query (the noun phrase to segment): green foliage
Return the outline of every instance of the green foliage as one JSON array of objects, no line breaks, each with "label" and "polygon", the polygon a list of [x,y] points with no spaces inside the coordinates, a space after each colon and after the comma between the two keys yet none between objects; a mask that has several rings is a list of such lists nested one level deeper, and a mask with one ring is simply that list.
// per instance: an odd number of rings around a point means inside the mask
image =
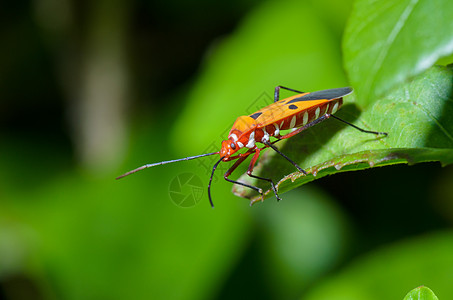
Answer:
[{"label": "green foliage", "polygon": [[[450,28],[452,24],[449,14],[453,9],[437,14],[425,14],[431,5],[442,6],[440,2],[422,1],[416,4],[406,1],[395,4],[391,1],[379,1],[369,5],[368,1],[358,1],[350,18],[344,38],[345,66],[357,94],[347,98],[339,116],[369,130],[389,132],[389,137],[376,137],[359,132],[334,120],[329,120],[279,146],[283,152],[310,172],[310,176],[300,176],[289,163],[271,153],[264,153],[255,172],[278,181],[279,189],[283,192],[324,176],[346,171],[405,162],[441,161],[450,162],[449,148],[453,147],[453,128],[447,117],[453,110],[448,102],[452,99],[452,72],[450,68],[435,67],[408,83],[402,84],[405,80],[426,69],[440,57],[452,53]],[[175,133],[175,143],[188,143],[194,139],[220,147],[220,138],[224,138],[235,117],[252,112],[270,102],[273,87],[280,84],[306,91],[346,85],[344,75],[336,73],[340,68],[340,59],[333,51],[337,46],[331,28],[311,13],[306,4],[289,3],[277,6],[267,5],[246,22],[243,29],[232,38],[224,43],[212,57],[191,95],[191,104],[179,120]],[[234,186],[234,194],[257,200],[255,192],[241,186]],[[190,132],[182,137],[179,133],[185,128],[198,128],[200,120],[211,125],[208,130]],[[272,13],[273,17],[282,21],[267,27],[260,17]],[[271,43],[265,47],[269,35],[278,37],[282,42],[291,41],[286,47]],[[240,180],[269,189],[268,185],[244,175]],[[388,40],[389,32],[396,29],[393,39]],[[384,92],[396,86],[396,90],[384,96]],[[293,41],[290,36],[303,37]],[[248,31],[261,32],[252,35]],[[297,56],[292,53],[297,48]],[[253,57],[250,53],[260,53]],[[267,190],[266,195],[274,195]],[[197,153],[204,149],[192,151]],[[319,59],[314,53],[320,54]]]},{"label": "green foliage", "polygon": [[[452,67],[427,67],[439,57],[447,54],[452,23],[445,22],[451,3],[432,2],[444,8],[428,10],[425,17],[440,22],[421,22],[421,9],[427,9],[431,2],[396,3],[377,1],[369,5],[389,5],[388,14],[365,14],[367,2],[357,2],[346,35],[342,36],[352,3],[348,1],[273,1],[258,3],[231,34],[211,45],[197,76],[187,89],[167,96],[179,105],[151,112],[152,118],[139,121],[133,135],[130,157],[117,173],[94,177],[71,165],[71,156],[47,141],[36,141],[27,136],[2,136],[0,164],[0,280],[18,278],[17,282],[29,282],[46,299],[230,299],[241,298],[282,299],[401,299],[405,292],[422,284],[428,285],[443,297],[453,296],[451,281],[453,238],[451,230],[435,234],[432,230],[450,226],[452,198],[451,177],[443,176],[436,187],[423,187],[430,198],[438,189],[444,203],[434,203],[430,199],[395,197],[396,191],[389,190],[372,206],[359,209],[357,203],[340,202],[337,196],[312,184],[300,189],[294,188],[315,179],[341,172],[395,164],[438,161],[447,166],[453,161],[452,84]],[[277,84],[306,91],[348,86],[346,71],[356,92],[346,99],[339,116],[363,128],[390,132],[387,138],[362,133],[331,119],[287,141],[276,144],[311,173],[300,177],[291,165],[271,151],[265,151],[256,169],[258,173],[280,180],[279,187],[285,202],[268,201],[251,209],[231,193],[231,185],[220,176],[229,165],[222,163],[211,188],[216,209],[208,207],[206,185],[214,157],[155,168],[119,181],[113,179],[122,172],[145,162],[154,162],[217,150],[235,118],[272,102],[273,89]],[[195,173],[205,184],[203,202],[191,209],[176,207],[169,198],[168,188],[172,179],[184,172]],[[376,62],[376,47],[385,45],[370,30],[385,37],[407,7],[412,7],[412,12],[384,56],[381,51],[379,68],[366,65]],[[437,213],[434,222],[423,209],[410,210],[421,202]],[[364,213],[367,218],[382,219],[382,223],[370,225],[360,219]],[[399,195],[409,193],[414,187],[398,183]],[[407,37],[420,29],[421,37],[414,38],[410,47],[406,46]],[[398,225],[386,227],[392,213],[397,214]],[[240,196],[255,197],[252,190],[235,190]],[[369,192],[356,187],[365,201],[370,198]],[[378,215],[378,206],[385,206],[385,215]],[[342,38],[346,67],[343,71]],[[427,294],[426,288],[421,288],[414,293]],[[391,235],[395,229],[401,229],[401,235]],[[401,240],[415,232],[418,236]],[[292,94],[282,90],[283,98]],[[190,15],[181,11],[175,16]]]},{"label": "green foliage", "polygon": [[[363,257],[356,260],[341,271],[330,277],[311,291],[303,299],[312,300],[326,299],[337,300],[341,299],[358,300],[402,299],[405,291],[410,290],[414,286],[423,284],[432,287],[438,295],[452,295],[453,289],[450,270],[453,266],[453,260],[451,256],[451,250],[453,246],[453,234],[449,232],[443,232],[401,241],[376,250]],[[425,289],[420,289],[420,295],[426,295],[430,293]],[[417,294],[417,290],[408,294]]]},{"label": "green foliage", "polygon": [[363,106],[371,105],[378,96],[385,95],[388,91],[430,67],[440,58],[453,53],[453,2],[449,0],[421,0],[417,1],[409,0],[398,1],[388,0],[381,1],[365,0],[356,1],[345,31],[343,45],[345,66],[352,84],[356,90],[358,97],[357,101]]},{"label": "green foliage", "polygon": [[[215,291],[222,274],[230,269],[246,244],[249,233],[249,219],[235,202],[212,210],[206,201],[191,209],[181,209],[171,202],[168,195],[168,184],[183,169],[162,169],[156,172],[150,172],[120,181],[114,181],[114,175],[101,179],[85,178],[78,176],[63,176],[44,184],[38,189],[2,193],[2,213],[9,212],[10,218],[1,220],[0,224],[4,229],[0,233],[0,275],[6,277],[17,272],[19,267],[25,267],[30,276],[49,279],[49,275],[56,274],[49,283],[58,292],[54,297],[60,299],[122,299],[126,298],[145,299],[145,295],[159,299],[192,299],[209,298]],[[141,149],[152,149],[150,144],[140,144]],[[160,156],[157,152],[146,151],[154,157]],[[51,299],[52,291],[47,297]]]},{"label": "green foliage", "polygon": [[[207,58],[203,70],[189,94],[188,103],[178,117],[172,131],[174,146],[186,145],[181,154],[202,152],[209,143],[214,143],[217,149],[220,145],[220,141],[225,138],[235,119],[240,115],[250,113],[272,102],[274,86],[281,85],[305,91],[311,91],[348,85],[343,71],[340,50],[340,39],[335,30],[339,20],[346,19],[346,13],[337,17],[338,11],[344,10],[347,2],[327,1],[316,3],[324,8],[321,14],[316,12],[308,2],[301,1],[265,2],[248,16],[234,34],[219,42]],[[333,21],[325,16],[336,15]],[[282,96],[288,95],[285,91]]]},{"label": "green foliage", "polygon": [[[389,136],[383,137],[363,133],[349,126],[342,124],[334,119],[306,131],[286,142],[281,150],[299,163],[310,174],[306,176],[297,171],[293,173],[294,168],[278,155],[273,154],[266,157],[266,163],[259,168],[263,176],[284,176],[278,183],[279,191],[283,192],[322,177],[345,171],[362,170],[366,168],[404,163],[412,164],[430,161],[440,161],[444,166],[453,162],[453,124],[450,117],[453,112],[453,67],[434,67],[379,100],[361,112],[353,105],[346,105],[338,115],[366,129],[388,132]],[[243,196],[256,196],[254,192],[240,187],[235,187],[237,193]],[[255,184],[261,184],[243,175],[242,180]],[[272,191],[267,190],[267,196],[273,196]],[[258,200],[258,196],[253,201]]]},{"label": "green foliage", "polygon": [[434,293],[434,292],[427,287],[423,286],[416,288],[409,292],[404,298],[404,300],[438,300],[437,296]]}]

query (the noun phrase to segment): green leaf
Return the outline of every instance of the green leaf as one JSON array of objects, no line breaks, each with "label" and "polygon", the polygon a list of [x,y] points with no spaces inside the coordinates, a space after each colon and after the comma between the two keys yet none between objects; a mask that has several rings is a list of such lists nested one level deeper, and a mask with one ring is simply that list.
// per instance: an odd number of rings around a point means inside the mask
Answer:
[{"label": "green leaf", "polygon": [[[342,68],[341,53],[341,36],[336,32],[338,20],[342,20],[346,14],[342,14],[336,18],[334,24],[328,24],[342,9],[337,6],[345,6],[344,2],[322,0],[316,3],[324,8],[323,14],[317,13],[306,1],[273,1],[265,2],[245,19],[234,34],[219,42],[207,58],[199,77],[188,95],[188,105],[174,111],[179,113],[172,131],[172,135],[175,148],[182,149],[181,154],[186,156],[204,151],[218,151],[221,140],[226,138],[231,126],[238,116],[249,114],[271,103],[275,86],[280,85],[304,91],[313,91],[344,86],[348,84]],[[282,90],[282,96],[294,95]],[[212,167],[215,160],[209,163]]]},{"label": "green leaf", "polygon": [[404,0],[400,1],[386,0],[377,1],[371,0],[360,0],[356,1],[345,32],[343,45],[345,66],[351,82],[356,89],[359,103],[368,105],[375,99],[409,78],[422,72],[431,66],[440,58],[453,53],[453,0]]},{"label": "green leaf", "polygon": [[254,207],[250,212],[254,215],[257,227],[265,234],[260,241],[259,248],[265,264],[260,273],[266,275],[268,286],[272,288],[272,295],[267,299],[297,299],[303,289],[313,284],[321,277],[340,263],[351,242],[350,237],[351,228],[347,217],[336,201],[327,193],[315,187],[295,190],[285,194],[285,201],[280,202],[270,201],[264,205]]},{"label": "green leaf", "polygon": [[423,286],[415,288],[411,291],[405,296],[403,300],[438,300],[437,296],[436,296],[432,290],[427,287]]},{"label": "green leaf", "polygon": [[[345,100],[345,105],[337,115],[342,118],[366,129],[388,132],[388,136],[379,136],[363,133],[334,119],[330,119],[286,141],[283,145],[279,145],[280,150],[296,162],[309,173],[306,177],[298,171],[294,172],[295,168],[272,150],[265,151],[260,164],[254,169],[259,176],[272,178],[275,180],[282,179],[276,184],[280,193],[284,192],[319,178],[341,172],[366,169],[366,168],[404,163],[412,164],[430,161],[439,161],[444,165],[451,164],[453,160],[453,98],[453,67],[434,67],[407,84],[401,87],[362,111],[349,99]],[[234,189],[235,194],[252,199],[252,204],[261,198],[252,190],[236,185]],[[240,180],[269,189],[267,182],[263,183],[244,175]],[[267,190],[266,197],[273,196],[273,191]]]},{"label": "green leaf", "polygon": [[[303,300],[316,300],[320,299],[339,300],[347,299],[352,300],[402,299],[405,292],[421,284],[432,287],[439,296],[451,299],[453,295],[453,287],[451,283],[451,271],[453,267],[453,259],[451,252],[453,245],[453,232],[449,231],[432,233],[406,239],[381,247],[347,263],[336,272],[318,283],[304,295]],[[420,222],[409,216],[402,216],[402,220],[409,223]],[[423,219],[424,215],[422,211],[419,216]],[[424,290],[421,294],[425,294]]]}]

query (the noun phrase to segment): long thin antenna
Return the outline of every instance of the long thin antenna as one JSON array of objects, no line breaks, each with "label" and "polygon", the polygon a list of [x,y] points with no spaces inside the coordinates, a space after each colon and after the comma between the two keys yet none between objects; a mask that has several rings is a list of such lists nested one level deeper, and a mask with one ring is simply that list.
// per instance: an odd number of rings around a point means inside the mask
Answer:
[{"label": "long thin antenna", "polygon": [[116,178],[117,180],[147,168],[150,168],[156,166],[172,163],[181,161],[185,161],[194,159],[198,158],[212,155],[219,154],[219,152],[212,152],[214,153],[210,153],[193,156],[179,159],[174,160],[164,161],[156,163],[150,164],[146,164],[142,166],[132,170],[117,177]]},{"label": "long thin antenna", "polygon": [[214,205],[212,200],[210,191],[211,187],[211,185],[214,173],[216,169],[219,164],[225,157],[226,156],[223,156],[214,164],[212,172],[210,178],[208,186],[208,195],[210,203],[212,208],[214,208]]}]

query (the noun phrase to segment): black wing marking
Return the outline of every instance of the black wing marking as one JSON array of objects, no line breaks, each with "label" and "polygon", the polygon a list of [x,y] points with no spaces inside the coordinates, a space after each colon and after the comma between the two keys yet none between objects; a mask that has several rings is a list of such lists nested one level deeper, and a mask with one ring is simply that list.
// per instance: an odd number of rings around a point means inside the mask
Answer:
[{"label": "black wing marking", "polygon": [[263,112],[259,112],[255,113],[249,116],[252,118],[256,120],[262,113]]},{"label": "black wing marking", "polygon": [[340,98],[345,96],[353,92],[353,89],[349,87],[346,87],[342,88],[338,88],[319,91],[314,92],[295,98],[285,104],[295,103],[296,102],[303,101],[324,100],[322,99],[330,100]]}]

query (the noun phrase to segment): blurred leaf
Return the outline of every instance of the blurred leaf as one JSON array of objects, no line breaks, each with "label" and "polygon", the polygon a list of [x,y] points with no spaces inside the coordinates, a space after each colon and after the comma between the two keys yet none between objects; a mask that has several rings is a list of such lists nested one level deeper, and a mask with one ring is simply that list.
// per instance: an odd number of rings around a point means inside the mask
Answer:
[{"label": "blurred leaf", "polygon": [[[189,171],[204,179],[201,168],[195,167],[196,161],[157,169],[119,181],[114,181],[115,173],[104,179],[87,178],[73,173],[62,174],[53,180],[47,180],[38,187],[2,192],[0,219],[12,219],[11,224],[21,222],[20,230],[5,231],[5,222],[0,222],[0,252],[9,263],[4,265],[0,257],[0,275],[16,272],[31,273],[49,294],[47,298],[54,299],[209,299],[216,293],[224,277],[244,251],[250,231],[249,218],[239,203],[221,204],[222,193],[216,194],[217,207],[213,210],[206,201],[190,209],[178,207],[171,201],[168,190],[171,180],[179,174]],[[135,147],[134,160],[139,161],[146,157],[161,157],[172,154],[161,139],[157,148],[154,137],[159,133],[158,127],[153,124],[140,135],[144,139],[149,139],[150,143],[140,143]],[[206,193],[206,183],[203,179],[203,192]],[[30,267],[29,261],[34,262]]]},{"label": "blurred leaf", "polygon": [[378,96],[382,96],[390,89],[403,82],[409,78],[422,72],[431,66],[440,58],[453,53],[453,1],[447,0],[404,0],[400,1],[386,0],[377,1],[371,0],[357,0],[355,4],[344,37],[344,54],[345,66],[352,85],[356,88],[358,97],[357,102],[364,106],[369,105]]},{"label": "blurred leaf", "polygon": [[[319,300],[325,299],[334,300],[346,299],[351,300],[366,300],[401,299],[405,291],[409,290],[414,286],[425,284],[433,288],[437,294],[449,299],[453,297],[453,286],[451,282],[451,271],[453,267],[453,257],[451,253],[453,246],[453,231],[427,235],[398,243],[373,252],[352,262],[341,271],[320,283],[302,298],[308,300],[314,299]],[[418,222],[411,216],[405,219],[403,215],[404,222]],[[422,211],[417,218],[423,218]]]},{"label": "blurred leaf", "polygon": [[427,287],[423,286],[415,288],[411,291],[405,296],[403,300],[438,300],[437,296],[434,294],[432,290]]},{"label": "blurred leaf", "polygon": [[[219,150],[221,140],[226,138],[231,126],[238,116],[249,114],[272,102],[274,87],[280,85],[308,91],[343,86],[347,84],[342,68],[340,38],[337,27],[339,22],[329,23],[329,19],[323,17],[338,14],[337,5],[329,5],[330,1],[325,1],[324,9],[322,13],[313,10],[312,6],[303,1],[270,1],[264,3],[245,20],[234,34],[220,42],[210,53],[201,74],[189,96],[188,105],[180,109],[181,114],[174,119],[176,123],[172,131],[172,139],[176,149],[181,149],[181,155],[189,155]],[[219,166],[218,175],[226,171],[230,164],[222,162]],[[217,157],[208,157],[202,161],[207,165],[213,165]],[[220,185],[230,188],[232,184],[225,182],[222,178],[215,188]],[[282,97],[291,94],[283,90]],[[345,13],[337,18],[347,18]],[[236,174],[241,172],[237,169]]]},{"label": "blurred leaf", "polygon": [[[37,273],[42,275],[43,285],[50,286],[58,299],[145,299],[204,299],[211,298],[218,290],[223,279],[242,253],[251,229],[248,215],[241,210],[242,202],[228,202],[230,185],[215,183],[213,194],[217,209],[213,210],[205,202],[192,209],[182,209],[174,206],[169,200],[167,188],[173,177],[184,171],[196,172],[202,180],[208,178],[200,160],[148,171],[123,181],[114,181],[114,175],[104,180],[87,180],[75,175],[62,176],[38,186],[37,190],[26,190],[6,196],[9,208],[35,232],[39,249],[36,253]],[[305,3],[298,1],[270,1],[264,3],[249,15],[232,35],[219,42],[208,52],[204,70],[191,93],[186,106],[184,95],[180,106],[168,116],[158,116],[146,134],[149,141],[133,148],[140,149],[132,156],[134,161],[125,170],[140,165],[150,158],[150,162],[171,159],[173,155],[166,145],[167,135],[162,135],[161,125],[169,120],[177,122],[172,137],[176,149],[186,156],[208,148],[211,142],[217,142],[239,114],[246,113],[262,100],[272,102],[271,95],[275,86],[280,84],[310,90],[346,85],[346,80],[341,66],[340,47],[340,36]],[[335,9],[327,6],[333,16]]]},{"label": "blurred leaf", "polygon": [[[425,162],[440,161],[443,166],[453,163],[453,149],[418,148],[418,149],[403,148],[399,149],[395,148],[390,150],[372,150],[360,152],[348,155],[343,155],[306,169],[308,175],[304,175],[299,172],[292,173],[282,178],[277,184],[280,194],[293,189],[298,186],[302,185],[329,175],[345,172],[362,170],[374,167],[379,167],[397,164],[406,163],[411,164]],[[273,191],[269,190],[265,192],[267,196],[274,196]],[[260,201],[260,197],[254,197],[253,202]],[[236,189],[240,191],[248,191],[236,186]]]},{"label": "blurred leaf", "polygon": [[271,201],[265,205],[258,206],[252,210],[257,222],[262,230],[262,240],[259,246],[262,250],[264,270],[275,299],[295,299],[303,288],[307,287],[324,274],[333,269],[340,260],[345,252],[347,245],[349,228],[346,216],[336,202],[326,192],[313,188],[295,190],[285,195],[285,202]]},{"label": "blurred leaf", "polygon": [[[330,5],[328,0],[323,7],[326,11],[319,13],[313,10],[309,4],[303,1],[268,1],[247,17],[233,35],[219,42],[207,58],[201,74],[189,95],[189,104],[181,109],[181,114],[175,119],[176,123],[172,133],[174,145],[182,149],[181,154],[199,153],[212,145],[214,151],[218,151],[221,139],[226,138],[232,124],[238,116],[251,113],[273,101],[274,86],[281,85],[307,91],[337,87],[346,85],[346,79],[342,69],[340,39],[336,32],[337,20],[333,25],[323,18],[327,15],[337,15],[336,5]],[[346,18],[345,14],[337,18]]]},{"label": "blurred leaf", "polygon": [[[262,177],[283,178],[278,184],[278,188],[283,192],[319,178],[341,172],[400,163],[416,163],[428,161],[440,161],[445,165],[453,162],[453,104],[453,67],[434,67],[426,72],[361,112],[351,104],[346,104],[338,114],[342,118],[352,122],[365,129],[382,131],[390,133],[387,137],[379,137],[361,132],[335,120],[331,119],[290,139],[281,147],[282,151],[310,173],[306,177],[297,172],[285,175],[294,171],[294,166],[268,149],[256,170]],[[252,201],[259,199],[254,191],[235,185],[235,194],[245,197],[255,197]],[[254,185],[264,184],[244,175],[240,179]],[[272,192],[268,190],[266,196],[273,196]],[[268,189],[269,185],[261,185]]]}]

